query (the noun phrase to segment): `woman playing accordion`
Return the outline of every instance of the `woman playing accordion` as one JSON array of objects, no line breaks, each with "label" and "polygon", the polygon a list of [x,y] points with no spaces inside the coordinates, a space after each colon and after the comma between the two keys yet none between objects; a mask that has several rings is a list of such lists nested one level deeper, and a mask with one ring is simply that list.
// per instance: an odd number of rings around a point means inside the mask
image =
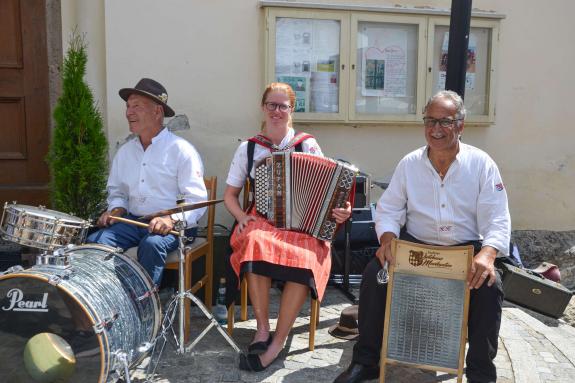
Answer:
[{"label": "woman playing accordion", "polygon": [[[276,228],[265,218],[257,214],[254,208],[245,213],[240,206],[239,196],[246,179],[254,177],[254,165],[277,151],[296,151],[323,156],[320,148],[313,136],[303,133],[295,133],[292,127],[292,115],[295,104],[295,93],[289,85],[282,83],[271,83],[263,93],[261,106],[264,117],[262,133],[245,142],[241,143],[235,154],[229,170],[224,198],[225,205],[238,222],[230,240],[233,251],[230,261],[238,280],[243,276],[247,278],[249,295],[257,322],[257,329],[252,342],[248,347],[249,355],[240,357],[240,369],[252,371],[262,371],[274,361],[282,349],[293,324],[310,290],[313,297],[322,300],[328,280],[331,266],[330,243],[313,237],[306,233]],[[269,322],[269,291],[272,279],[285,281],[275,332],[272,337]],[[342,223],[351,216],[351,204],[346,202],[345,207],[333,209],[331,214],[337,223]]]}]

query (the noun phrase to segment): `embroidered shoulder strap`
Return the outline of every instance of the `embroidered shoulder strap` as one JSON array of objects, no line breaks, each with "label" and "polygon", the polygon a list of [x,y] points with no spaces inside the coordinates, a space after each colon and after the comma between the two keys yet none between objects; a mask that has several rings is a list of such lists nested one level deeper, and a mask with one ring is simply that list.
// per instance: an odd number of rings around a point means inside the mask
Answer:
[{"label": "embroidered shoulder strap", "polygon": [[248,139],[248,142],[252,142],[259,145],[263,146],[269,149],[273,152],[276,151],[287,151],[296,146],[300,144],[304,141],[309,138],[313,138],[313,135],[303,132],[296,132],[293,138],[289,141],[285,147],[281,148],[271,142],[268,138],[264,136],[259,134],[255,136]]},{"label": "embroidered shoulder strap", "polygon": [[[314,138],[312,135],[304,132],[295,132],[294,136],[286,148],[287,149],[296,146],[296,151],[301,152],[302,150],[302,144],[305,140],[310,138]],[[297,147],[300,147],[298,151]]]},{"label": "embroidered shoulder strap", "polygon": [[[272,152],[276,151],[280,151],[280,149],[275,145],[266,137],[260,134],[248,139],[247,152],[247,172],[251,187],[253,188],[253,180],[251,176],[251,171],[253,166],[254,160],[255,145],[257,144],[267,148]],[[281,151],[289,151],[293,147],[296,152],[302,152],[303,150],[302,142],[309,138],[314,138],[312,135],[304,132],[296,132],[293,137],[289,142]]]}]

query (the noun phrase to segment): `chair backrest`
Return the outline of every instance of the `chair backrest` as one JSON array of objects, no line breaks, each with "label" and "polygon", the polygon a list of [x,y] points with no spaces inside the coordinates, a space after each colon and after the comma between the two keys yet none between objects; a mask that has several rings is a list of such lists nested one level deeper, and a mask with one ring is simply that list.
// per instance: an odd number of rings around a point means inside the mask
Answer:
[{"label": "chair backrest", "polygon": [[251,193],[250,192],[250,182],[249,178],[247,178],[244,185],[243,192],[243,203],[242,207],[245,212],[250,206],[251,201],[250,200]]}]

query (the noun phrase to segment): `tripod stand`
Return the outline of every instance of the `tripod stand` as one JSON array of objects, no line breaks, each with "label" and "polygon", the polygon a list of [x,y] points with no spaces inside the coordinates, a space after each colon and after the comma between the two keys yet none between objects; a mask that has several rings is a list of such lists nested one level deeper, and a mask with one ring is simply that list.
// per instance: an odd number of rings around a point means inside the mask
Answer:
[{"label": "tripod stand", "polygon": [[[189,291],[185,291],[184,278],[185,249],[184,245],[185,237],[185,221],[178,221],[175,226],[178,233],[178,275],[179,279],[177,292],[168,303],[166,312],[162,320],[161,330],[159,334],[147,348],[152,349],[151,360],[157,352],[156,363],[149,363],[147,373],[148,377],[154,374],[165,347],[169,334],[172,334],[174,340],[179,354],[190,352],[209,331],[214,327],[216,328],[228,343],[237,353],[241,352],[239,348],[232,339],[217,321],[202,302],[193,294]],[[206,328],[199,334],[193,342],[186,347],[184,337],[185,309],[185,299],[190,299],[202,312],[210,322]],[[178,315],[178,328],[179,332],[176,336],[174,329],[174,325],[176,314]]]}]

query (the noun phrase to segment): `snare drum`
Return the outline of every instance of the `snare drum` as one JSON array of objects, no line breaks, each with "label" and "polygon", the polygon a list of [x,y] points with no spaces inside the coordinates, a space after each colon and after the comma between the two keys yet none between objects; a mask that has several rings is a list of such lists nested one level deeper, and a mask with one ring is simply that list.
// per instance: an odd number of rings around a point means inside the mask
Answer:
[{"label": "snare drum", "polygon": [[135,367],[147,354],[146,346],[155,341],[161,322],[160,302],[151,280],[143,268],[136,262],[104,245],[84,245],[68,248],[64,254],[69,257],[69,268],[40,265],[0,276],[0,382],[63,382],[102,383],[118,380],[125,368]]},{"label": "snare drum", "polygon": [[41,207],[5,203],[1,222],[0,223],[0,232],[3,239],[24,245],[45,250],[51,250],[71,244],[79,245],[84,242],[88,229],[90,225],[88,221],[63,213]]}]

